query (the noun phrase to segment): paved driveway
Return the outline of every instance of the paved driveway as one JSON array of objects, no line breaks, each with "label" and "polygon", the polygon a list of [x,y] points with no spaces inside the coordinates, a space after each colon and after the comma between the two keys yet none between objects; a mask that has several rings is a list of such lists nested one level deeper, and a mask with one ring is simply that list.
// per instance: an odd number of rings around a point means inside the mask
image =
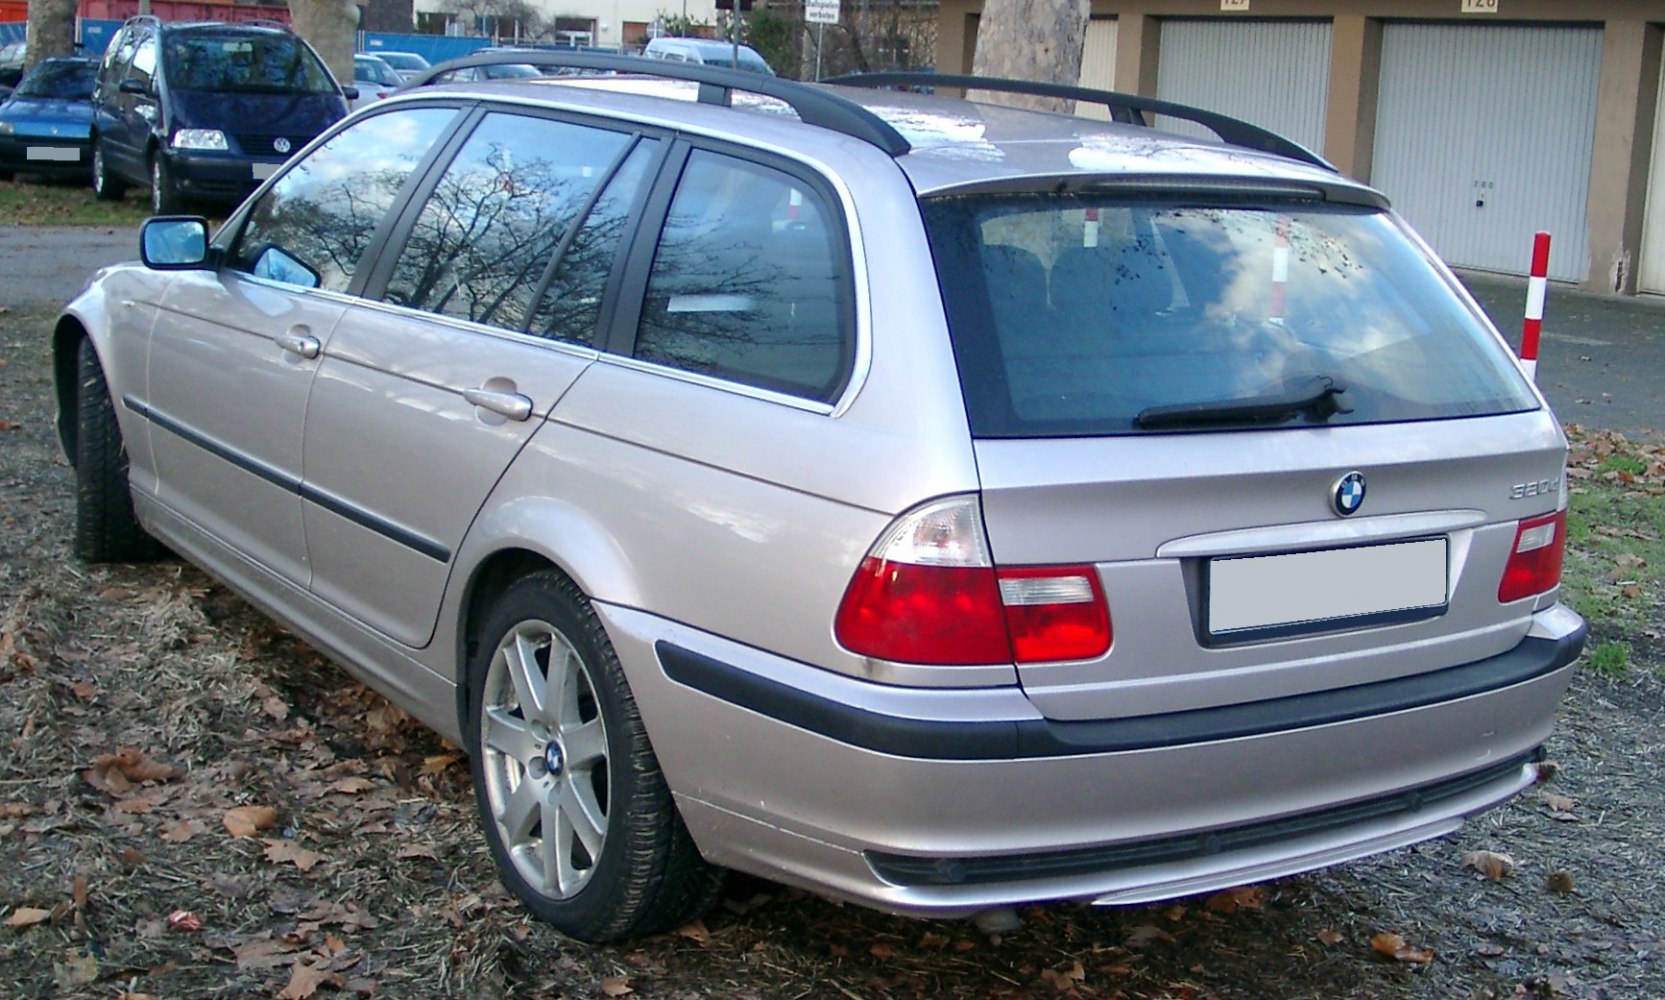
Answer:
[{"label": "paved driveway", "polygon": [[[1544,393],[1562,420],[1644,438],[1665,437],[1665,298],[1613,298],[1552,287],[1548,298],[1538,374]],[[137,258],[137,234],[135,229],[95,227],[2,227],[0,235],[0,306],[15,306],[31,302],[65,302],[79,292],[93,271],[106,264]],[[1525,299],[1525,279],[1466,273],[1463,280],[1511,342],[1518,344]]]}]

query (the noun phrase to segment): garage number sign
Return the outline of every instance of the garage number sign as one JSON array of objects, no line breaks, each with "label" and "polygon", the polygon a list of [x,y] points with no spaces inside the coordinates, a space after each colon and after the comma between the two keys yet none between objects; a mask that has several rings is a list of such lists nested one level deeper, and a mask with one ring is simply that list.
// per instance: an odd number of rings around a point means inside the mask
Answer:
[{"label": "garage number sign", "polygon": [[1498,14],[1500,0],[1461,0],[1461,13]]}]

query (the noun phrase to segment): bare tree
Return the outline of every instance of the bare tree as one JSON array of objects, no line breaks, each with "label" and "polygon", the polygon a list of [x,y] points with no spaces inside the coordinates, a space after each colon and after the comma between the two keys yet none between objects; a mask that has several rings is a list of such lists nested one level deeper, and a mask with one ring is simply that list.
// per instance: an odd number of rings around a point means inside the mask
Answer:
[{"label": "bare tree", "polygon": [[354,78],[353,57],[359,20],[359,10],[353,0],[290,0],[289,5],[293,29],[315,49],[337,80],[349,85]]},{"label": "bare tree", "polygon": [[71,55],[74,48],[74,17],[77,0],[30,0],[28,7],[28,21],[27,28],[28,46],[26,66],[31,67],[44,58]]},{"label": "bare tree", "polygon": [[[1078,83],[1090,8],[1089,0],[986,0],[980,16],[972,71],[978,75],[1070,84]],[[976,91],[979,100],[1047,110],[1069,111],[1072,102],[1059,99]]]}]

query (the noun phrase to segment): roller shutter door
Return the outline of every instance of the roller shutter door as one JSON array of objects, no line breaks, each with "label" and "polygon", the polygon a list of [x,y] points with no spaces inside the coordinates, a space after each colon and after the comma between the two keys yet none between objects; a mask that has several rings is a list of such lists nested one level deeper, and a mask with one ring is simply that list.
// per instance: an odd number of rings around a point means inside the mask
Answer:
[{"label": "roller shutter door", "polygon": [[[1665,99],[1661,99],[1657,106],[1643,238],[1639,264],[1638,287],[1640,291],[1665,294]],[[1665,66],[1661,66],[1660,97],[1665,98]]]},{"label": "roller shutter door", "polygon": [[[1159,97],[1224,113],[1279,133],[1318,153],[1322,150],[1329,77],[1331,27],[1328,22],[1177,19],[1162,22],[1157,93]],[[1198,127],[1163,119],[1162,127],[1193,134],[1212,135]]]},{"label": "roller shutter door", "polygon": [[[1088,24],[1079,81],[1081,86],[1107,90],[1115,90],[1115,77],[1117,30],[1118,21],[1112,18],[1093,18]],[[1108,119],[1108,111],[1102,106],[1083,103],[1077,108],[1077,113],[1084,117]]]},{"label": "roller shutter door", "polygon": [[1390,24],[1384,27],[1378,113],[1371,179],[1451,265],[1523,275],[1529,268],[1533,233],[1545,229],[1553,234],[1550,277],[1583,281],[1589,266],[1587,205],[1602,50],[1601,29],[1581,26],[1497,26]]}]

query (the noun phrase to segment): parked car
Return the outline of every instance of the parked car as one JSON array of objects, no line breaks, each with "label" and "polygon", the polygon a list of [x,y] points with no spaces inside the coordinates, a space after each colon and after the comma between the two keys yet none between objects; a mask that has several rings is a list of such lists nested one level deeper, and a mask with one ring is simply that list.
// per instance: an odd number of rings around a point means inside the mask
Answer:
[{"label": "parked car", "polygon": [[[669,929],[701,912],[732,867],[889,911],[953,917],[1034,900],[1138,903],[1317,868],[1438,836],[1529,787],[1586,627],[1558,598],[1568,495],[1562,429],[1481,310],[1379,195],[1290,141],[1238,121],[1142,97],[976,78],[877,76],[821,87],[729,70],[620,57],[497,54],[624,76],[413,87],[363,110],[282,169],[211,238],[203,219],[153,219],[141,229],[142,262],[105,270],[54,329],[60,436],[76,470],[76,553],[89,561],[141,558],[165,544],[238,590],[469,753],[484,833],[504,882],[531,912],[575,937],[602,941]],[[1105,104],[1131,123],[1154,111],[1207,124],[1223,140],[864,86],[907,81],[1048,93]]]},{"label": "parked car", "polygon": [[404,81],[390,65],[377,56],[360,53],[354,55],[354,78],[353,85],[358,95],[350,102],[353,109],[389,96],[403,85]]},{"label": "parked car", "polygon": [[119,199],[129,185],[149,186],[153,212],[165,214],[179,211],[188,197],[222,202],[240,200],[296,151],[345,114],[356,89],[340,87],[311,47],[285,26],[270,23],[164,22],[150,15],[130,18],[108,44],[93,99],[93,185],[99,200]]},{"label": "parked car", "polygon": [[[438,83],[460,83],[490,80],[528,79],[540,78],[545,75],[538,67],[526,62],[499,62],[477,65],[468,62],[468,56],[453,67],[454,60],[437,66],[430,81]],[[495,54],[504,50],[491,50]],[[531,50],[514,50],[518,52]],[[419,76],[413,79],[423,79]]]},{"label": "parked car", "polygon": [[738,45],[738,57],[734,45],[728,41],[708,39],[659,37],[651,39],[641,53],[647,58],[702,65],[729,67],[773,76],[775,72],[756,50],[746,45]]},{"label": "parked car", "polygon": [[87,175],[90,163],[89,144],[91,113],[90,99],[98,67],[96,60],[79,57],[44,58],[27,72],[18,86],[0,105],[0,179],[10,180],[14,173]]},{"label": "parked car", "polygon": [[428,60],[421,56],[413,53],[376,50],[373,54],[387,63],[398,73],[402,80],[408,81],[423,71],[429,68],[430,64]]},{"label": "parked car", "polygon": [[0,86],[15,87],[21,79],[25,70],[27,54],[27,45],[25,41],[20,40],[7,43],[0,47]]}]

